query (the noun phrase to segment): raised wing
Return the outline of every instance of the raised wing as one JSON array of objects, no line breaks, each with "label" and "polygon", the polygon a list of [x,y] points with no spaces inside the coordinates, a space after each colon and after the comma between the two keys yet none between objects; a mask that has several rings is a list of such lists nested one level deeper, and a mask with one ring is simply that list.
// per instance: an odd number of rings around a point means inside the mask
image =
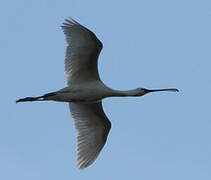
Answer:
[{"label": "raised wing", "polygon": [[99,77],[97,63],[98,57],[101,50],[103,46],[99,39],[96,37],[94,33],[89,30],[72,19],[68,19],[64,24],[63,22],[62,28],[64,32],[66,40],[68,45],[66,50],[65,65],[65,71],[67,78],[67,84],[69,85],[74,83],[78,83],[77,84],[89,81],[95,81],[100,79]]},{"label": "raised wing", "polygon": [[70,110],[73,118],[74,120],[75,126],[78,132],[77,141],[77,164],[78,168],[82,169],[85,168],[94,162],[104,145],[107,139],[107,137],[111,127],[111,124],[104,112],[102,106],[102,102],[97,102],[99,103],[84,104],[78,103],[69,103]]}]

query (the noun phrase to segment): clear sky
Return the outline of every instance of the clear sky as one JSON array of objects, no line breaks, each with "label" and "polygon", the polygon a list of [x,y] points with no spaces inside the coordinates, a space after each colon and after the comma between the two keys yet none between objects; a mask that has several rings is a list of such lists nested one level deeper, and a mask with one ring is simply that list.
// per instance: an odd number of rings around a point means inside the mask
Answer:
[{"label": "clear sky", "polygon": [[[42,0],[31,1],[27,0],[6,0],[0,2],[0,19],[1,25],[0,32],[0,63],[1,98],[0,105],[1,109],[0,118],[0,179],[5,180],[59,180],[95,180],[118,180],[138,179],[145,180],[211,180],[211,174],[211,34],[211,1],[207,0],[138,0],[134,1],[110,0],[62,0],[58,1]],[[75,168],[76,134],[67,104],[52,102],[42,102],[15,104],[15,100],[22,97],[40,95],[57,90],[65,86],[63,62],[66,43],[60,27],[63,19],[68,17],[74,18],[80,23],[94,31],[104,45],[99,62],[99,69],[102,80],[110,87],[123,90],[140,87],[153,88],[160,88],[175,87],[180,89],[180,93],[163,93],[151,94],[138,98],[112,98],[104,100],[104,109],[112,124],[112,128],[106,145],[96,162],[90,167],[82,171]]]}]

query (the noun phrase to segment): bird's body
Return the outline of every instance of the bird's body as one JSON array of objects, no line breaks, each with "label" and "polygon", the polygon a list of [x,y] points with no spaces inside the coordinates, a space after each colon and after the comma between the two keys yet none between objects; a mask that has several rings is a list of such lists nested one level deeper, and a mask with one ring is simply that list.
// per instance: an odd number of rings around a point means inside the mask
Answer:
[{"label": "bird's body", "polygon": [[85,82],[80,84],[76,84],[71,86],[66,87],[56,92],[53,93],[56,93],[52,96],[49,96],[47,100],[51,100],[65,102],[76,102],[80,103],[87,102],[96,102],[103,99],[104,98],[109,96],[112,92],[112,90],[99,81],[94,81],[96,82]]},{"label": "bird's body", "polygon": [[75,126],[78,131],[78,135],[77,139],[78,143],[77,156],[77,164],[79,168],[85,168],[94,162],[104,145],[106,141],[111,125],[102,108],[102,99],[109,97],[139,96],[142,96],[150,92],[165,91],[170,91],[174,92],[179,90],[173,88],[169,89],[162,89],[152,90],[141,88],[125,91],[114,90],[106,86],[100,79],[97,66],[98,56],[103,46],[99,39],[95,35],[95,34],[72,19],[68,19],[62,26],[68,46],[67,47],[65,61],[65,70],[67,78],[67,87],[57,91],[45,94],[46,95],[35,97],[27,97],[16,101],[16,102],[35,101],[49,101],[68,102],[69,104],[71,113],[75,123]]}]

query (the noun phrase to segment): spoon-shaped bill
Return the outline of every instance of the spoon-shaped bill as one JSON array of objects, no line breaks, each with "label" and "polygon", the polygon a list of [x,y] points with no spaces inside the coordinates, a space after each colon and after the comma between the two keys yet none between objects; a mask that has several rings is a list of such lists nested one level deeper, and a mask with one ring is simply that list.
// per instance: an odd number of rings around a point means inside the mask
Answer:
[{"label": "spoon-shaped bill", "polygon": [[174,92],[178,92],[179,90],[175,88],[170,88],[166,89],[157,89],[149,90],[149,92],[153,92],[164,91]]}]

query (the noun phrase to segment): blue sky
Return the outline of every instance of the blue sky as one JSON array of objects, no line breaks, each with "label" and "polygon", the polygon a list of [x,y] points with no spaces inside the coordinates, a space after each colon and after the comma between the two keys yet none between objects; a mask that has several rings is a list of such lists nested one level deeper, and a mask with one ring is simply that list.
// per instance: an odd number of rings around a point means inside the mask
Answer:
[{"label": "blue sky", "polygon": [[[1,63],[0,79],[1,83],[0,144],[0,179],[9,180],[14,179],[29,180],[55,180],[59,179],[66,180],[72,179],[76,180],[91,179],[111,180],[116,179],[128,180],[128,178],[150,180],[186,180],[211,179],[211,110],[211,86],[210,82],[211,52],[211,1],[181,0],[173,1],[161,0],[133,1],[63,0],[59,1],[41,0],[32,1],[24,0],[14,1],[8,0],[0,2],[1,39],[0,43],[1,51],[0,55]],[[60,26],[66,17],[72,17],[85,26],[93,30],[104,45],[99,62],[99,69],[102,80],[112,88],[125,90],[139,87],[154,88],[176,87],[180,89],[180,93],[163,93],[151,94],[138,98],[112,98],[104,100],[104,109],[112,124],[112,128],[106,145],[96,162],[90,167],[82,171],[75,168],[76,134],[67,104],[52,102],[43,102],[15,104],[15,100],[21,97],[41,95],[61,88],[65,86],[63,58],[66,44]]]}]

